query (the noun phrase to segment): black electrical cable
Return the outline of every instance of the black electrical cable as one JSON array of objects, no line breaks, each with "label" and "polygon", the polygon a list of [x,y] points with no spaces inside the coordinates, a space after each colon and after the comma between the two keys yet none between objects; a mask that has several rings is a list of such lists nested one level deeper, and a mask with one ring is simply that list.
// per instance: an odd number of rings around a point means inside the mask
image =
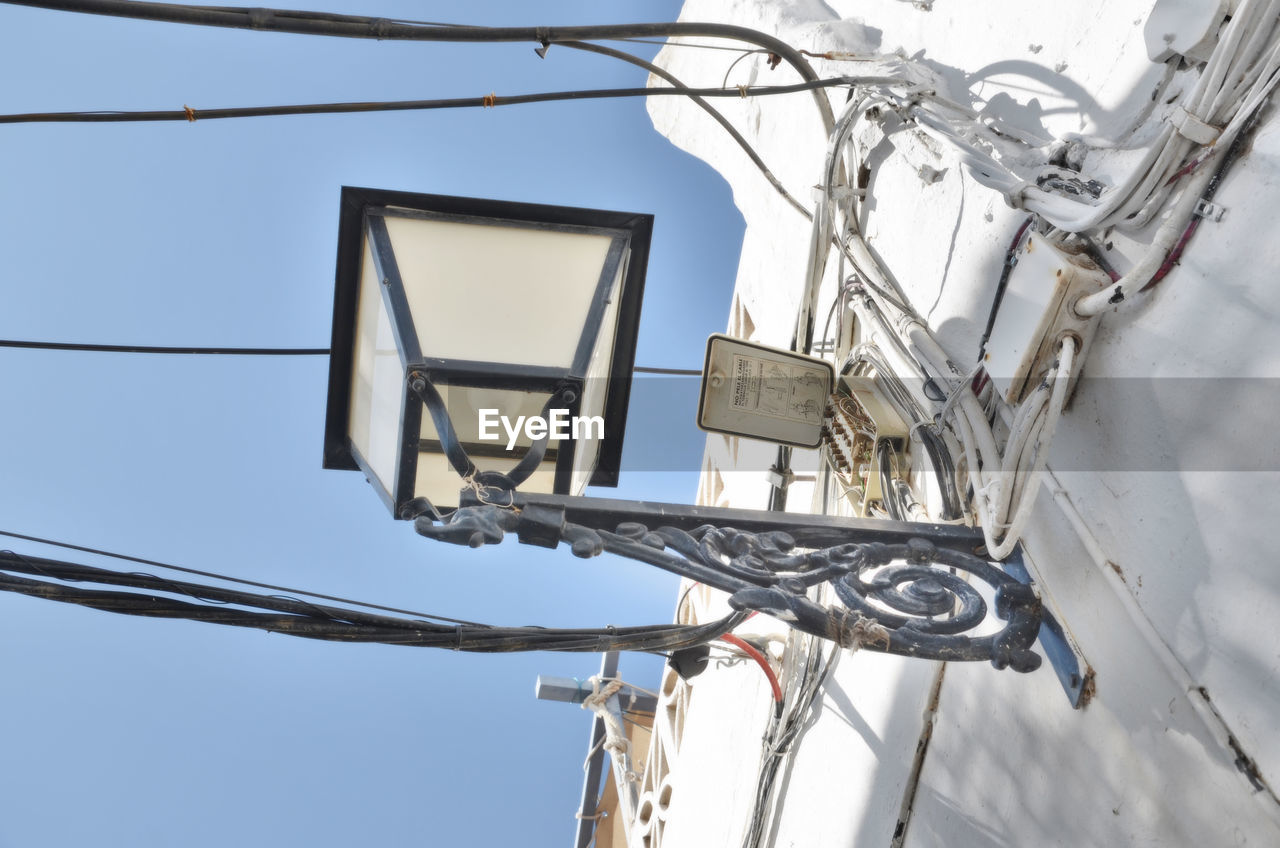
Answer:
[{"label": "black electrical cable", "polygon": [[[738,53],[745,52],[740,48],[725,46],[673,41],[664,41],[639,38],[616,38],[607,40],[641,44],[648,44],[666,47],[701,49],[725,51]],[[800,50],[801,55],[807,55],[806,51]],[[754,53],[763,51],[745,51]]]},{"label": "black electrical cable", "polygon": [[892,447],[888,441],[881,439],[876,445],[874,453],[876,460],[881,492],[881,499],[891,519],[897,521],[906,521],[905,507],[901,500],[900,494],[894,485],[892,462]]},{"label": "black electrical cable", "polygon": [[[473,43],[532,42],[544,45],[567,41],[612,40],[623,38],[699,36],[737,40],[768,49],[792,66],[805,81],[817,81],[817,74],[802,54],[781,39],[750,28],[725,24],[690,22],[670,22],[577,26],[527,27],[425,26],[379,18],[281,9],[195,6],[127,0],[4,0],[7,4],[165,22],[288,33],[371,39]],[[813,96],[827,134],[834,128],[834,116],[829,100],[819,92]]]},{"label": "black electrical cable", "polygon": [[0,115],[0,124],[47,123],[170,122],[318,114],[340,114],[397,111],[412,111],[463,108],[480,108],[560,101],[659,96],[722,97],[770,96],[807,91],[849,84],[849,78],[837,77],[779,86],[745,87],[741,89],[697,88],[651,88],[643,87],[563,91],[499,96],[491,94],[479,97],[415,100],[299,104],[276,106],[134,111],[96,111],[29,113]]},{"label": "black electrical cable", "polygon": [[0,552],[0,571],[34,574],[61,580],[98,583],[189,595],[207,603],[195,604],[155,594],[81,588],[0,573],[0,590],[118,613],[163,618],[178,618],[267,630],[306,638],[351,642],[367,642],[479,652],[551,651],[596,652],[612,650],[670,650],[709,642],[741,623],[748,615],[741,611],[704,625],[661,625],[566,629],[456,625],[449,626],[425,621],[402,619],[313,604],[290,598],[276,597],[162,579],[150,575],[115,572],[74,563]]},{"label": "black electrical cable", "polygon": [[729,76],[737,65],[745,59],[752,55],[768,52],[763,50],[745,50],[731,63],[726,70],[722,80],[722,87],[727,87]]},{"label": "black electrical cable", "polygon": [[[175,355],[317,356],[330,354],[330,348],[268,348],[122,345],[83,343],[49,342],[18,340],[0,340],[0,348],[93,352],[127,353]],[[697,369],[682,369],[642,366],[633,366],[632,373],[641,373],[686,376],[701,376],[703,372]]]},{"label": "black electrical cable", "polygon": [[[718,123],[735,141],[762,173],[778,193],[794,208],[811,221],[812,213],[787,191],[780,181],[767,166],[752,146],[724,116],[701,97],[690,94],[690,99]],[[663,79],[680,90],[688,88],[679,79],[661,67],[632,54],[599,45],[583,42],[563,42],[560,46],[604,55],[634,64]]]},{"label": "black electrical cable", "polygon": [[954,462],[946,445],[938,435],[927,427],[918,427],[916,432],[930,457],[941,491],[943,503],[942,519],[950,522],[963,516],[960,494],[956,485]]},{"label": "black electrical cable", "polygon": [[347,598],[229,576],[221,574],[103,550],[4,530],[0,530],[0,535],[12,538],[140,564],[224,581],[264,589],[309,597],[421,618],[479,627],[488,626],[476,622],[405,609],[352,600]]},{"label": "black electrical cable", "polygon": [[978,357],[979,362],[984,360],[986,345],[993,330],[995,321],[1013,268],[1017,263],[1017,253],[1025,234],[1035,220],[1035,216],[1030,216],[1020,225],[1008,246],[984,331],[980,341]]},{"label": "black electrical cable", "polygon": [[639,373],[680,376],[702,376],[703,372],[697,369],[685,369],[665,368],[641,366],[636,366],[632,369],[634,373]]},{"label": "black electrical cable", "polygon": [[239,347],[151,346],[50,342],[18,340],[0,340],[0,348],[94,352],[109,352],[155,354],[224,355],[275,356],[317,356],[330,354],[329,348],[273,348]]},{"label": "black electrical cable", "polygon": [[[38,575],[73,582],[92,582],[182,594],[204,601],[225,604],[245,604],[249,598],[252,605],[265,606],[273,611],[293,614],[318,615],[331,619],[390,627],[409,620],[320,605],[289,597],[251,595],[239,590],[172,580],[138,572],[117,572],[85,565],[40,557],[23,555],[10,551],[0,551],[0,569]],[[471,627],[487,627],[483,624],[443,618],[452,624],[464,624]],[[260,587],[302,594],[313,594],[256,583]],[[206,576],[242,582],[209,573],[197,572]],[[410,622],[415,626],[422,626],[423,622]]]}]

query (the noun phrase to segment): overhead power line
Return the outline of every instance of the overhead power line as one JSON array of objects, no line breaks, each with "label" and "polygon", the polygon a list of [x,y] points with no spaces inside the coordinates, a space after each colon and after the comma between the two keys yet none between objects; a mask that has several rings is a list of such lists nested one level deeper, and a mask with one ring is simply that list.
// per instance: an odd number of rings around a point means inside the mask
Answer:
[{"label": "overhead power line", "polygon": [[406,609],[353,600],[347,598],[235,577],[124,554],[4,530],[0,530],[0,535],[31,542],[135,563],[224,581],[237,584],[351,605],[421,618],[482,627],[486,625],[466,620]]},{"label": "overhead power line", "polygon": [[[230,347],[161,346],[95,344],[89,343],[49,342],[0,339],[0,348],[64,351],[175,355],[313,356],[326,356],[330,354],[330,348],[286,348]],[[702,376],[702,370],[639,366],[633,366],[633,373],[640,373],[679,376]],[[0,535],[13,535],[1,531]]]},{"label": "overhead power line", "polygon": [[[495,27],[423,25],[380,18],[294,10],[197,6],[127,0],[3,0],[13,5],[176,23],[277,32],[384,40],[479,43],[528,42],[546,45],[568,41],[580,41],[697,36],[735,40],[765,48],[795,69],[806,82],[819,79],[804,55],[779,38],[760,31],[735,25],[697,22],[671,22],[578,26]],[[834,128],[835,120],[830,101],[818,91],[813,92],[826,135]]]},{"label": "overhead power line", "polygon": [[[746,154],[780,195],[802,215],[811,220],[813,215],[794,197],[787,190],[767,166],[754,148],[728,119],[701,97],[690,94],[690,99],[722,127]],[[561,46],[603,55],[633,64],[666,81],[677,89],[687,89],[683,82],[665,69],[638,56],[616,49],[586,42],[564,42]],[[747,55],[763,51],[746,51],[735,62]],[[545,58],[546,50],[538,54]]]},{"label": "overhead power line", "polygon": [[[65,561],[19,555],[11,551],[0,551],[0,590],[123,614],[160,618],[177,618],[258,629],[319,640],[379,643],[486,653],[533,651],[603,652],[613,650],[669,650],[705,643],[736,627],[747,615],[738,611],[709,624],[557,629],[534,627],[495,627],[464,624],[445,625],[423,620],[396,618],[276,596],[266,596],[235,590],[171,580],[144,574],[117,572]],[[37,575],[51,580],[125,587],[142,590],[130,592],[73,586],[14,575]],[[185,595],[201,603],[179,600],[153,592]]]},{"label": "overhead power line", "polygon": [[703,371],[695,369],[682,369],[636,366],[632,369],[634,373],[641,373],[665,375],[678,376],[702,376]]},{"label": "overhead power line", "polygon": [[642,87],[577,90],[499,96],[494,93],[477,97],[414,100],[320,103],[250,107],[124,111],[86,111],[0,114],[0,124],[46,123],[194,122],[206,120],[322,114],[336,114],[494,107],[560,101],[659,96],[683,96],[707,98],[742,98],[788,94],[851,84],[857,80],[846,77],[834,77],[777,86],[744,86],[732,88],[654,88]]},{"label": "overhead power line", "polygon": [[0,340],[0,348],[94,352],[158,354],[284,356],[306,356],[329,355],[329,348],[288,348],[230,347],[162,346],[122,345],[12,340]]}]

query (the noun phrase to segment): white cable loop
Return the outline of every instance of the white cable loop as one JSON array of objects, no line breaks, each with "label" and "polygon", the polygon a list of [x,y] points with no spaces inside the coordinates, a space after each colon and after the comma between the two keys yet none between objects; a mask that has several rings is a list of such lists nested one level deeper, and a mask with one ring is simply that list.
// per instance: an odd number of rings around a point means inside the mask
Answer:
[{"label": "white cable loop", "polygon": [[472,492],[481,504],[495,506],[505,509],[514,509],[514,492],[508,492],[508,499],[506,503],[501,503],[490,499],[484,490],[488,487],[483,486],[476,480],[477,470],[462,477],[463,487]]}]

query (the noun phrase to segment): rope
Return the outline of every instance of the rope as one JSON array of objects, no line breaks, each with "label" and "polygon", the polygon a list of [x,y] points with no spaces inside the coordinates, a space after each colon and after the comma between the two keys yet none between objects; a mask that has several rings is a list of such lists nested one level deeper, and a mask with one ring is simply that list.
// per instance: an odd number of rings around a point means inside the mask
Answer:
[{"label": "rope", "polygon": [[[613,679],[601,687],[601,679],[597,676],[592,676],[589,680],[593,693],[585,698],[582,704],[582,709],[588,709],[597,714],[603,721],[606,735],[602,746],[618,764],[623,764],[623,758],[629,756],[631,744],[618,720],[607,707],[608,700],[619,692],[623,686],[622,680]],[[633,770],[627,769],[625,773],[627,781],[639,783],[640,778]]]},{"label": "rope", "polygon": [[840,624],[839,644],[853,651],[863,646],[870,645],[881,645],[888,649],[890,642],[890,633],[882,624],[856,613],[847,612]]}]

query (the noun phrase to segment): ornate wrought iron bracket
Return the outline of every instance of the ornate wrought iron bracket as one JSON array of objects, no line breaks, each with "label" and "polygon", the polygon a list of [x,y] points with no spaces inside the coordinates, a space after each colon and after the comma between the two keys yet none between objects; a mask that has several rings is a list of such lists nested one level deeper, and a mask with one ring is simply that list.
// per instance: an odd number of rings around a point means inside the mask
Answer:
[{"label": "ornate wrought iron bracket", "polygon": [[[500,542],[513,531],[522,543],[552,548],[567,543],[575,556],[590,558],[606,552],[641,561],[729,593],[733,608],[757,610],[779,618],[798,630],[852,647],[945,661],[989,661],[996,667],[1028,672],[1038,668],[1042,658],[1031,649],[1041,628],[1041,603],[1031,588],[973,553],[982,536],[954,526],[856,520],[603,499],[505,493],[499,506],[479,491],[440,524],[423,515],[416,520],[416,531],[429,538],[476,547]],[[995,627],[982,594],[962,574],[994,588],[995,617],[1005,623],[996,632],[974,633]],[[827,606],[811,598],[811,588],[829,582],[840,605]]]}]

